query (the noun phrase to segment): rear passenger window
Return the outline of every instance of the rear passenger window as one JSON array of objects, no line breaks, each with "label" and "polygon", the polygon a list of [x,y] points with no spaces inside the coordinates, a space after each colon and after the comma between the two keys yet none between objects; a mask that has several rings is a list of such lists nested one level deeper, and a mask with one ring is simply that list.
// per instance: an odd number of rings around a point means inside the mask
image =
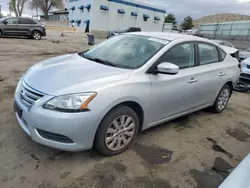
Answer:
[{"label": "rear passenger window", "polygon": [[19,18],[19,24],[36,24],[36,22],[32,20],[23,18]]},{"label": "rear passenger window", "polygon": [[165,62],[172,63],[178,66],[179,66],[180,69],[192,67],[194,66],[194,43],[182,43],[184,44],[179,44],[175,46],[171,49],[165,54],[162,57],[160,61],[161,62]]},{"label": "rear passenger window", "polygon": [[212,45],[203,43],[199,43],[198,45],[199,49],[199,53],[200,65],[203,65],[212,63],[219,62],[219,56],[218,52],[217,47]]},{"label": "rear passenger window", "polygon": [[226,54],[222,49],[218,48],[220,56],[221,59],[219,60],[223,61],[225,59],[226,55]]}]

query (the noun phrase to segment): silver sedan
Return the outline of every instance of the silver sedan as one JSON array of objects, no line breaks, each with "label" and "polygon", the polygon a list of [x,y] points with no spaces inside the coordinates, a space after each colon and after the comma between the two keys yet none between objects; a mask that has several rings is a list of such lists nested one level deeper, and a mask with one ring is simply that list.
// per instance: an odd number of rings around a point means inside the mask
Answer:
[{"label": "silver sedan", "polygon": [[34,141],[47,146],[63,150],[72,151],[91,149],[93,146],[104,155],[113,155],[121,153],[131,145],[139,132],[162,123],[210,106],[217,114],[225,109],[232,93],[232,88],[238,79],[240,71],[237,60],[215,43],[208,40],[192,36],[162,33],[151,33],[141,32],[121,35],[112,38],[84,52],[60,56],[43,61],[30,68],[21,79],[16,89],[15,94],[14,108],[18,122],[24,130]]}]

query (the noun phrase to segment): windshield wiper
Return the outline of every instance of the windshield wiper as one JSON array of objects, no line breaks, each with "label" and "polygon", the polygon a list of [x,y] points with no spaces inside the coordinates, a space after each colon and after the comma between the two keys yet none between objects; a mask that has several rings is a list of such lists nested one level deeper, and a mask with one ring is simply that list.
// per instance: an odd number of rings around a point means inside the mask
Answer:
[{"label": "windshield wiper", "polygon": [[83,57],[89,60],[93,61],[106,65],[110,66],[117,67],[117,65],[111,62],[105,60],[99,59],[101,58],[97,58]]}]

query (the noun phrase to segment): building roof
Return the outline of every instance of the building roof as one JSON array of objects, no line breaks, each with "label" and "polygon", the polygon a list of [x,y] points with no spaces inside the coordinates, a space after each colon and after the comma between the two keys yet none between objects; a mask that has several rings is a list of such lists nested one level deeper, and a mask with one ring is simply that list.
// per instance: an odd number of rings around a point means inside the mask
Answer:
[{"label": "building roof", "polygon": [[190,35],[180,34],[164,32],[133,32],[135,33],[130,33],[128,34],[139,35],[143,36],[154,37],[159,38],[171,41],[176,39],[185,38],[196,40],[207,40],[209,39],[205,39],[198,37]]}]

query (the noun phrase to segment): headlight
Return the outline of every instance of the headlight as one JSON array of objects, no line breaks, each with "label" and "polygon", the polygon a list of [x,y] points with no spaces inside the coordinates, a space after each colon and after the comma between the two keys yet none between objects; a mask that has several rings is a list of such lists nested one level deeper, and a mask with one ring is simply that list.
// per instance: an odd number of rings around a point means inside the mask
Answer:
[{"label": "headlight", "polygon": [[91,100],[98,94],[94,92],[91,93],[82,93],[66,95],[55,97],[47,102],[43,105],[43,108],[48,109],[65,112],[79,112],[89,110],[87,105],[88,105]]}]

